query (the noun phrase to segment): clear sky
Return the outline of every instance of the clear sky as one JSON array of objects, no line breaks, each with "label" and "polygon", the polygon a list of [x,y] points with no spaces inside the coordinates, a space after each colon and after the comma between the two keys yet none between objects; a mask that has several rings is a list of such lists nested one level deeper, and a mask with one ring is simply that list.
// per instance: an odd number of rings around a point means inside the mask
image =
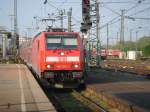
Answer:
[{"label": "clear sky", "polygon": [[[72,21],[74,25],[73,28],[76,31],[80,31],[81,16],[82,14],[81,0],[48,0],[48,4],[43,4],[44,0],[18,0],[18,23],[19,33],[22,35],[26,35],[30,36],[36,33],[38,31],[34,29],[38,26],[38,27],[42,28],[41,29],[45,27],[46,23],[38,21],[37,20],[38,24],[36,24],[36,20],[34,18],[35,16],[39,20],[43,18],[48,17],[48,13],[51,15],[53,13],[58,16],[59,10],[64,10],[65,8],[65,12],[66,16],[68,11],[70,7],[72,7],[73,13],[73,17]],[[133,17],[142,18],[150,18],[150,0],[99,0],[100,4],[101,26],[105,25],[108,22],[114,18],[118,16],[118,17],[115,24],[110,24],[109,27],[109,35],[110,41],[112,44],[117,40],[115,39],[117,36],[117,32],[120,32],[120,20],[119,22],[120,17],[119,14],[121,14],[121,9],[125,9],[126,10],[125,14],[126,16],[133,15]],[[150,20],[137,19],[134,21],[130,19],[125,19],[125,40],[129,40],[130,30],[133,29],[133,34],[132,32],[133,40],[135,40],[135,33],[138,29],[138,36],[140,37],[144,35],[150,35],[150,27],[149,29],[150,24]],[[5,26],[10,31],[13,27],[13,20],[11,15],[13,15],[13,1],[15,0],[1,0],[0,5],[0,26]],[[101,40],[102,44],[106,44],[106,27],[104,27],[101,31]],[[64,21],[64,25],[67,29],[67,16]],[[54,25],[59,26],[60,25],[60,21],[57,21]],[[127,10],[131,8],[132,6],[133,8],[127,12]],[[139,30],[138,27],[143,27]]]}]

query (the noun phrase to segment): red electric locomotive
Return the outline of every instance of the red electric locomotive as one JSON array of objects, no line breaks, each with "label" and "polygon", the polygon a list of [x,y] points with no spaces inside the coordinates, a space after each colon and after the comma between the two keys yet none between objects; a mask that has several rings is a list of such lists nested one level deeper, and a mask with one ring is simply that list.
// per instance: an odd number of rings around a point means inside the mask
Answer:
[{"label": "red electric locomotive", "polygon": [[84,82],[84,74],[83,76],[84,70],[84,51],[83,47],[82,40],[80,37],[79,33],[71,32],[47,32],[43,31],[37,35],[31,40],[33,41],[28,41],[28,43],[24,43],[20,48],[20,55],[21,59],[25,60],[26,62],[36,73],[41,78],[47,79],[51,84],[55,86],[59,85],[63,86],[67,84],[68,86],[68,82],[74,82],[74,84],[79,84]]}]

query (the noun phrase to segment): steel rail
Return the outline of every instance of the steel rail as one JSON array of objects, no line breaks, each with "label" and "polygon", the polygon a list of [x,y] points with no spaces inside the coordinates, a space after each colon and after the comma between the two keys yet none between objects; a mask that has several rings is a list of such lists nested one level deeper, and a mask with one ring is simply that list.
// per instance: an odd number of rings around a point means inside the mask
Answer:
[{"label": "steel rail", "polygon": [[95,112],[109,112],[100,105],[93,101],[89,98],[74,90],[72,94],[73,94],[73,96],[84,104],[88,106],[89,108]]}]

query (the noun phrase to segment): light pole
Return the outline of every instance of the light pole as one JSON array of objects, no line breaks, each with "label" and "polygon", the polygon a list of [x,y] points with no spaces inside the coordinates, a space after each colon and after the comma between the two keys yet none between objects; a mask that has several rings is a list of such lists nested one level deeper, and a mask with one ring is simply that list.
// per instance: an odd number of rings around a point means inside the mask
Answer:
[{"label": "light pole", "polygon": [[107,49],[108,51],[109,43],[109,28],[107,23]]},{"label": "light pole", "polygon": [[132,43],[132,33],[133,29],[130,29],[130,40]]},{"label": "light pole", "polygon": [[6,34],[3,34],[2,37],[2,49],[3,59],[6,59],[6,45],[7,39]]},{"label": "light pole", "polygon": [[39,18],[36,16],[32,17],[35,19],[35,23],[36,25],[35,29],[38,30],[39,30],[38,23],[39,19],[38,21]]},{"label": "light pole", "polygon": [[16,44],[16,41],[18,32],[18,28],[17,17],[17,0],[14,0],[14,43],[13,50],[15,55],[17,50]]},{"label": "light pole", "polygon": [[[136,34],[136,37],[135,42],[136,40],[135,47],[136,53],[138,50],[138,35],[139,31],[137,29]],[[138,27],[136,28],[139,29],[143,28],[140,26]]]},{"label": "light pole", "polygon": [[138,45],[137,47],[138,42],[137,44],[138,32],[140,31],[136,31],[136,45],[135,46],[136,48],[135,49],[137,53],[137,49]]}]

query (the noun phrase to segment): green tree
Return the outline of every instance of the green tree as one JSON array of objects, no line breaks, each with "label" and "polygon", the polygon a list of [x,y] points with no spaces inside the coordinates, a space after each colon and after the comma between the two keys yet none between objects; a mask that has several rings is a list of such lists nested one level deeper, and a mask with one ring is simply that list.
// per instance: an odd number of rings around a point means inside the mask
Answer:
[{"label": "green tree", "polygon": [[150,49],[148,46],[149,46],[150,42],[150,36],[143,36],[145,37],[141,37],[137,42],[130,41],[126,41],[125,40],[124,45],[120,45],[119,41],[116,45],[109,45],[109,49],[121,49],[122,51],[135,50],[136,50],[136,46],[137,46],[137,50],[142,51],[147,54],[149,51],[146,49]]},{"label": "green tree", "polygon": [[150,42],[149,45],[145,46],[143,49],[143,55],[146,56],[150,56]]},{"label": "green tree", "polygon": [[131,50],[135,50],[135,42],[130,41],[126,41],[125,43],[124,41],[124,46],[123,47],[125,48],[122,48],[126,51]]},{"label": "green tree", "polygon": [[138,49],[139,50],[143,51],[145,47],[149,45],[150,43],[150,37],[149,36],[145,36],[141,38],[137,41],[137,45]]},{"label": "green tree", "polygon": [[114,49],[120,49],[124,51],[131,50],[135,50],[135,42],[130,41],[126,41],[125,40],[124,45],[120,45],[120,43],[118,43],[115,45],[109,46],[109,48]]}]

